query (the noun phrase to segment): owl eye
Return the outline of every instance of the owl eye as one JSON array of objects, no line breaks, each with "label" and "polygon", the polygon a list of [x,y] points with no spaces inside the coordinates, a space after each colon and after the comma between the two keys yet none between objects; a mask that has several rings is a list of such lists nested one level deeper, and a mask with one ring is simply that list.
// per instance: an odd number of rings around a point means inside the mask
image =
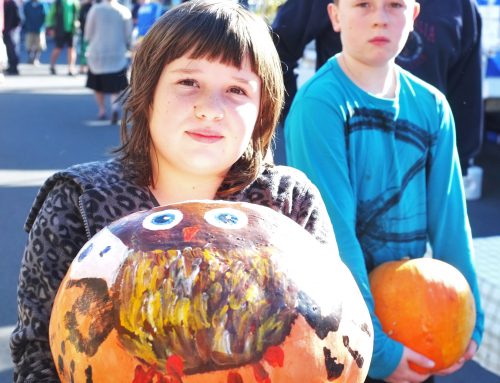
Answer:
[{"label": "owl eye", "polygon": [[156,212],[147,216],[143,221],[143,228],[150,230],[164,230],[169,229],[174,227],[182,221],[183,215],[181,211],[172,209]]},{"label": "owl eye", "polygon": [[217,208],[209,211],[205,213],[204,217],[206,221],[210,224],[220,228],[227,229],[238,229],[243,227],[248,224],[248,219],[247,215],[243,212],[235,209],[227,208]]}]

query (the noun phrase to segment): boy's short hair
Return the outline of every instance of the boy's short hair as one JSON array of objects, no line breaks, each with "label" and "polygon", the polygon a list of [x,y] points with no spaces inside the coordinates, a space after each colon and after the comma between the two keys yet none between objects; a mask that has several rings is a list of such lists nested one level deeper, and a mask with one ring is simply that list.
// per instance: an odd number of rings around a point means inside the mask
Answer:
[{"label": "boy's short hair", "polygon": [[184,55],[189,53],[191,58],[205,58],[209,60],[219,60],[225,64],[241,67],[244,58],[248,55],[252,69],[260,78],[262,83],[260,109],[255,128],[249,146],[244,154],[232,167],[227,175],[219,194],[223,196],[240,190],[254,180],[260,171],[261,164],[269,148],[282,107],[284,95],[284,88],[280,61],[271,37],[270,29],[260,17],[231,2],[214,0],[193,0],[171,9],[158,20],[142,41],[133,60],[130,84],[124,96],[124,116],[121,127],[122,144],[116,151],[132,171],[138,183],[145,186],[154,184],[150,155],[149,117],[155,90],[165,65]]}]

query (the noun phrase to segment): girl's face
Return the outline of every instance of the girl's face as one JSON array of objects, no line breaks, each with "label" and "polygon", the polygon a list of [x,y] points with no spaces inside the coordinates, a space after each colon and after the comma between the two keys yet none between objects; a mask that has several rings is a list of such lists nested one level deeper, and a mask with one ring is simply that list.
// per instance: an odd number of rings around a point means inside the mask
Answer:
[{"label": "girl's face", "polygon": [[395,58],[403,48],[409,33],[413,28],[413,22],[419,12],[419,4],[412,0],[340,0],[334,4],[328,4],[328,12],[335,31],[341,32],[341,37],[344,53],[359,61],[371,66],[383,65]]},{"label": "girl's face", "polygon": [[241,69],[215,61],[209,61],[205,59],[193,59],[186,55],[167,64],[164,68],[155,91],[150,116],[150,130],[152,141],[151,153],[153,164],[157,164],[159,174],[182,174],[223,177],[229,169],[242,155],[249,144],[259,111],[261,92],[261,79],[252,71],[248,57],[244,61]]}]

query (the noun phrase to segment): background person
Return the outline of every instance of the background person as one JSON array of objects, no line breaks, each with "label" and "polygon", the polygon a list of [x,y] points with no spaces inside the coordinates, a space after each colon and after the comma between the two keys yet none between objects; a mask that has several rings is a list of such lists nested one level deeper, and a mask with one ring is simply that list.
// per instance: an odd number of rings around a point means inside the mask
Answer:
[{"label": "background person", "polygon": [[5,45],[3,41],[4,19],[4,6],[3,4],[4,0],[0,0],[0,33],[2,33],[2,37],[0,40],[0,84],[2,84],[5,80],[3,72],[5,67],[8,65],[8,60],[7,53]]},{"label": "background person", "polygon": [[127,56],[132,30],[132,18],[130,10],[115,0],[105,0],[91,7],[87,17],[84,35],[84,40],[88,42],[87,55],[88,70],[86,86],[94,91],[98,109],[98,119],[103,120],[107,118],[106,111],[106,95],[109,94],[111,99],[111,124],[117,124],[119,116],[119,105],[116,103],[119,93],[126,89],[128,85],[127,71],[128,67],[128,60]]},{"label": "background person", "polygon": [[6,49],[8,60],[8,66],[4,73],[11,75],[18,75],[19,73],[18,69],[19,59],[13,34],[17,28],[21,24],[21,20],[18,7],[14,0],[4,0],[3,7],[4,20],[3,39]]},{"label": "background person", "polygon": [[86,58],[88,43],[85,39],[84,34],[87,16],[90,9],[93,4],[93,0],[83,0],[80,5],[78,17],[78,41],[79,39],[78,48],[78,62],[80,67],[78,72],[81,74],[87,74],[87,58]]},{"label": "background person", "polygon": [[25,33],[25,47],[28,53],[28,61],[30,64],[39,65],[39,59],[42,51],[46,49],[45,26],[45,20],[47,13],[45,4],[40,2],[39,0],[30,0],[24,4],[24,21],[23,25]]},{"label": "background person", "polygon": [[50,57],[50,73],[56,75],[56,70],[55,66],[62,49],[67,46],[67,53],[68,75],[75,75],[76,51],[74,45],[74,35],[77,26],[78,10],[79,3],[75,0],[54,0],[48,12],[46,21],[47,33],[54,38],[55,44]]}]

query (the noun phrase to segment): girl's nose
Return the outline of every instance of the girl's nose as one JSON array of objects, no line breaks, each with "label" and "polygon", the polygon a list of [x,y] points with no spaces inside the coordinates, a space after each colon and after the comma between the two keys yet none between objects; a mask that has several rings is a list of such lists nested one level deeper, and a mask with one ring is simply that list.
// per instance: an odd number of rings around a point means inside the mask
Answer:
[{"label": "girl's nose", "polygon": [[194,114],[197,119],[218,121],[224,118],[224,110],[219,101],[214,97],[207,97],[206,99],[194,106]]}]

